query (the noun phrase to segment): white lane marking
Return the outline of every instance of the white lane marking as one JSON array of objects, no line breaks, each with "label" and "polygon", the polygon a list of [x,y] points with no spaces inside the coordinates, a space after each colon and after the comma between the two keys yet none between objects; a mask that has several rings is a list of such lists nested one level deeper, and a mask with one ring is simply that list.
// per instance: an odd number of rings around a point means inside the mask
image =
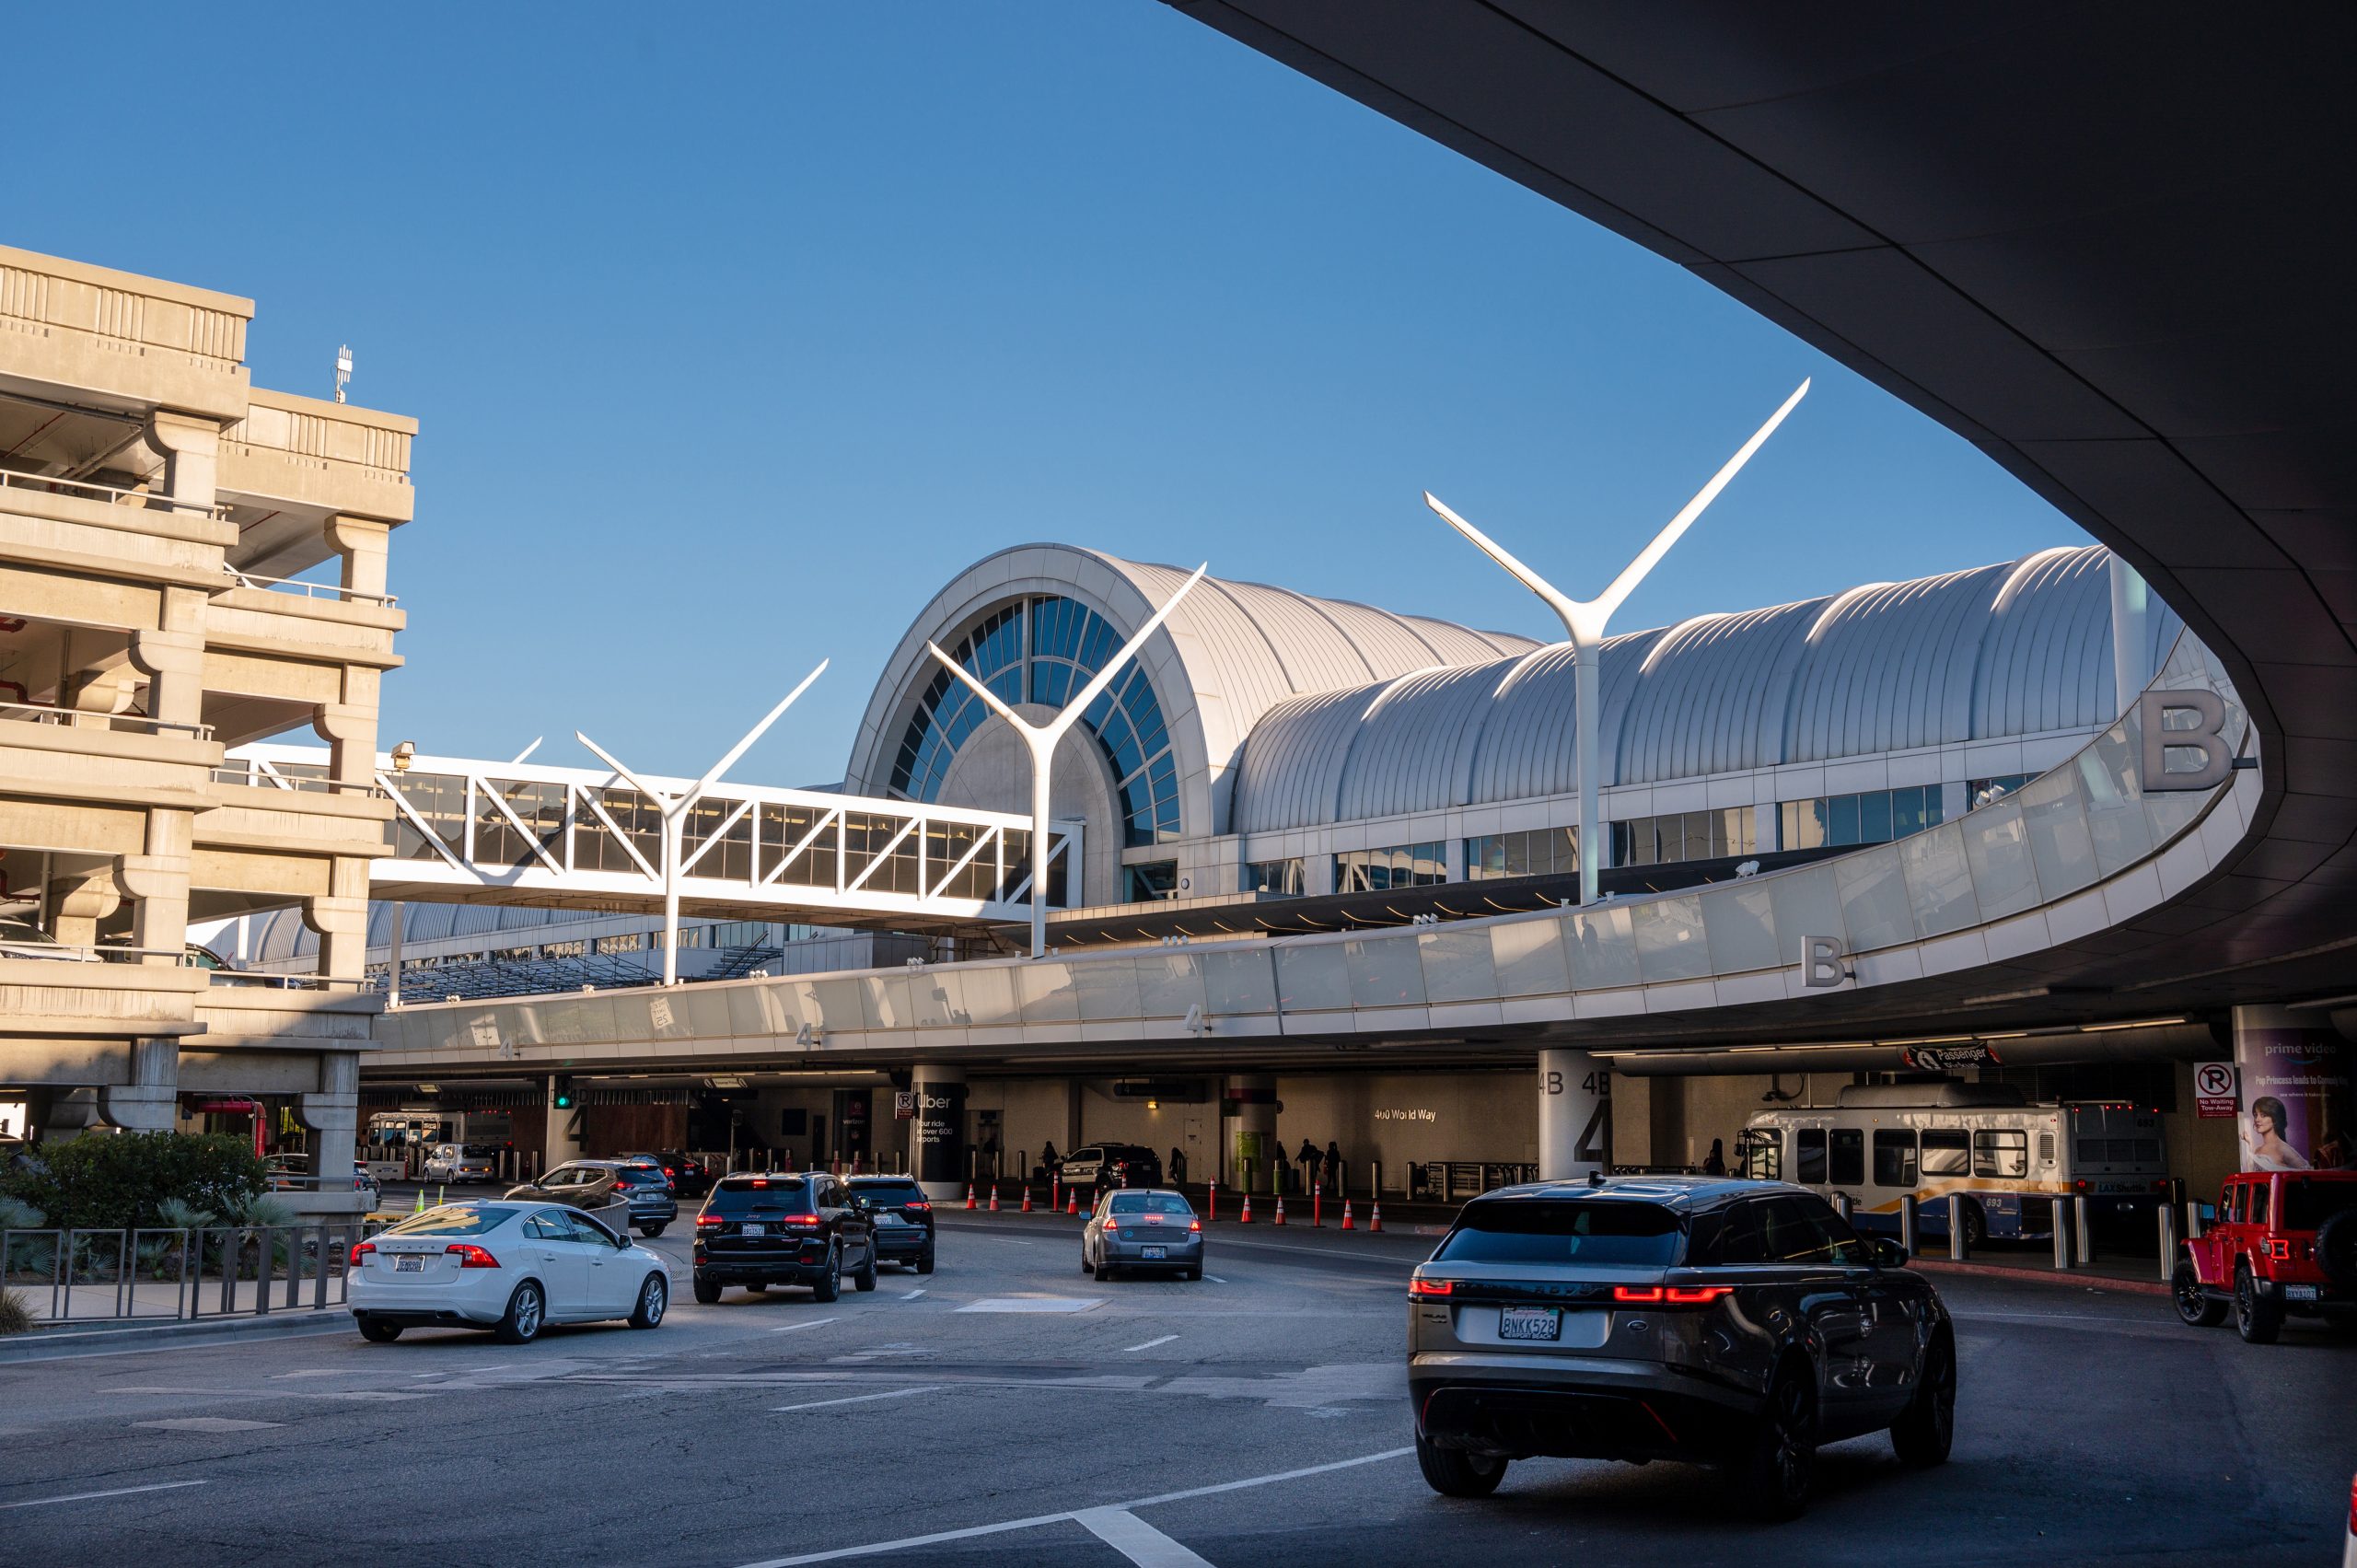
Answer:
[{"label": "white lane marking", "polygon": [[195,1479],[103,1491],[90,1492],[34,1500],[0,1504],[0,1509],[17,1509],[114,1497],[209,1484],[209,1479]]},{"label": "white lane marking", "polygon": [[131,1423],[134,1427],[157,1430],[207,1433],[224,1433],[278,1428],[285,1423],[214,1417],[194,1417],[149,1421]]},{"label": "white lane marking", "polygon": [[935,1390],[941,1386],[935,1385],[906,1388],[877,1393],[802,1403],[782,1407],[772,1407],[773,1412],[780,1413],[899,1398]]},{"label": "white lane marking", "polygon": [[768,1330],[774,1333],[789,1332],[823,1326],[838,1320],[834,1316],[782,1326]]},{"label": "white lane marking", "polygon": [[[1051,1514],[892,1540],[765,1560],[743,1566],[747,1568],[796,1568],[803,1564],[875,1555],[1030,1528],[1076,1518],[1080,1510]],[[1267,1485],[1398,1458],[1414,1452],[1411,1446],[1403,1446],[1359,1457],[1278,1473],[1166,1493],[1087,1512],[1126,1512],[1157,1504]]]},{"label": "white lane marking", "polygon": [[1104,1298],[1082,1298],[1030,1296],[981,1298],[954,1310],[962,1313],[1075,1313],[1088,1310],[1102,1305]]},{"label": "white lane marking", "polygon": [[1073,1519],[1140,1568],[1213,1568],[1208,1561],[1124,1509],[1100,1507],[1074,1514]]},{"label": "white lane marking", "polygon": [[1207,1273],[1202,1277],[1213,1283],[1224,1284],[1228,1283],[1224,1277]]},{"label": "white lane marking", "polygon": [[292,1371],[273,1375],[273,1380],[334,1376],[339,1375],[350,1369],[335,1368],[317,1368]]},{"label": "white lane marking", "polygon": [[907,1300],[913,1300],[924,1295],[926,1292],[925,1288],[921,1287],[903,1294],[900,1299]]},{"label": "white lane marking", "polygon": [[1264,1250],[1277,1250],[1318,1256],[1352,1263],[1406,1269],[1411,1269],[1422,1260],[1410,1257],[1387,1258],[1356,1255],[1340,1249],[1252,1241],[1222,1237],[1222,1247],[1237,1247]]},{"label": "white lane marking", "polygon": [[1175,1341],[1178,1336],[1173,1333],[1163,1335],[1141,1343],[1124,1348],[1124,1353],[1147,1350]]}]

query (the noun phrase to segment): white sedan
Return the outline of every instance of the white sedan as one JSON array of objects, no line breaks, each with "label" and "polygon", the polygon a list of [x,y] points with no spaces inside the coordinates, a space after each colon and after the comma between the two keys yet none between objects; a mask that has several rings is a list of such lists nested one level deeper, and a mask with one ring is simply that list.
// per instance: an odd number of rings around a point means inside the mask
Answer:
[{"label": "white sedan", "polygon": [[433,1207],[354,1246],[346,1299],[365,1340],[388,1343],[410,1327],[488,1327],[507,1343],[528,1343],[548,1324],[624,1318],[635,1330],[658,1326],[668,1307],[669,1279],[664,1260],[578,1211],[552,1203],[472,1202]]}]

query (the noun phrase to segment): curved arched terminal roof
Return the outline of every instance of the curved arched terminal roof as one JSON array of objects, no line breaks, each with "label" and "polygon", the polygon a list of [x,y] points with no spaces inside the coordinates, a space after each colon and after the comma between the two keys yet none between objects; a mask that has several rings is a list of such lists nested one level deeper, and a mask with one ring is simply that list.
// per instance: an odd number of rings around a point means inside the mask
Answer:
[{"label": "curved arched terminal roof", "polygon": [[[2090,546],[1741,614],[1714,615],[1609,639],[1604,650],[1601,780],[1606,785],[1651,783],[1981,740],[2096,728],[2116,717],[2107,551]],[[1578,787],[1573,747],[1574,673],[1567,645],[1515,657],[1295,699],[1271,709],[1251,730],[1237,771],[1231,830],[1252,833],[1568,794]],[[2151,616],[2142,668],[2156,668],[2181,627],[2172,614]]]},{"label": "curved arched terminal roof", "polygon": [[[1418,669],[1483,664],[1538,648],[1531,639],[1263,585],[1207,576],[1148,643],[1139,657],[1167,729],[1180,796],[1181,825],[1173,836],[1198,838],[1226,831],[1227,772],[1251,727],[1267,710],[1299,695],[1391,679]],[[1032,544],[998,552],[960,573],[916,618],[879,678],[847,767],[845,789],[866,796],[893,792],[896,764],[922,749],[925,708],[948,681],[924,650],[929,640],[956,654],[970,636],[1011,607],[1041,598],[1072,600],[1106,622],[1118,647],[1180,586],[1187,573],[1176,567],[1134,563],[1069,545]],[[988,680],[994,670],[984,638],[970,645],[970,667]]]}]

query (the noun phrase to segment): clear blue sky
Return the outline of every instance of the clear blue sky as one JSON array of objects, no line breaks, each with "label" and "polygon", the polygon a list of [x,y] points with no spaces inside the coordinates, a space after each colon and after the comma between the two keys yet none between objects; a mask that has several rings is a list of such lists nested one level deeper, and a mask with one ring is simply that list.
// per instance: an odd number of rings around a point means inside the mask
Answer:
[{"label": "clear blue sky", "polygon": [[381,732],[437,752],[503,757],[545,731],[544,759],[583,761],[578,726],[643,768],[695,772],[823,655],[834,667],[737,774],[772,784],[836,779],[881,663],[931,594],[969,562],[1006,544],[1050,539],[1551,638],[1551,618],[1422,509],[1427,487],[1577,593],[1597,589],[1805,375],[1815,392],[1622,613],[1621,630],[2002,559],[2084,536],[1967,445],[1671,265],[1150,0],[1039,0],[1020,5],[265,7],[228,15],[174,7],[118,30],[144,41],[136,81],[29,65],[86,57],[91,16],[54,6],[18,16],[0,125],[11,148],[8,242],[256,297],[250,356],[257,383],[326,396],[335,344],[355,348],[354,401],[416,415],[417,520],[396,534],[392,582],[411,615]]}]

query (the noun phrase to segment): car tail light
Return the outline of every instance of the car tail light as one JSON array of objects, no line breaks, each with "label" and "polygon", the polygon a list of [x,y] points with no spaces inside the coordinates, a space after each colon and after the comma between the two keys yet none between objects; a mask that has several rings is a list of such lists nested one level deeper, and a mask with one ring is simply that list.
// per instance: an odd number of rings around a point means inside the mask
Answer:
[{"label": "car tail light", "polygon": [[1674,1305],[1704,1305],[1732,1293],[1734,1287],[1725,1285],[1706,1285],[1702,1286],[1615,1286],[1612,1293],[1613,1302],[1620,1304]]},{"label": "car tail light", "polygon": [[723,1216],[707,1214],[698,1215],[695,1223],[699,1229],[709,1228],[717,1228],[725,1223]]},{"label": "car tail light", "polygon": [[2290,1260],[2293,1255],[2292,1242],[2285,1238],[2269,1238],[2265,1247],[2266,1255],[2269,1259],[2278,1260]]},{"label": "car tail light", "polygon": [[1410,1283],[1410,1295],[1413,1297],[1445,1297],[1452,1295],[1457,1281],[1412,1278]]},{"label": "car tail light", "polygon": [[446,1254],[459,1256],[461,1269],[500,1268],[497,1259],[485,1249],[473,1244],[455,1243],[446,1247]]},{"label": "car tail light", "polygon": [[1189,1228],[1191,1233],[1200,1233],[1202,1228],[1201,1219],[1190,1219]]},{"label": "car tail light", "polygon": [[367,1256],[375,1254],[377,1250],[372,1241],[362,1241],[355,1244],[352,1249],[349,1260],[349,1266],[354,1269],[361,1267],[363,1259]]},{"label": "car tail light", "polygon": [[766,1189],[772,1184],[765,1179],[758,1179],[749,1183],[754,1189]]},{"label": "car tail light", "polygon": [[929,1211],[931,1206],[928,1201],[913,1201],[903,1205],[905,1210],[911,1212]]}]

